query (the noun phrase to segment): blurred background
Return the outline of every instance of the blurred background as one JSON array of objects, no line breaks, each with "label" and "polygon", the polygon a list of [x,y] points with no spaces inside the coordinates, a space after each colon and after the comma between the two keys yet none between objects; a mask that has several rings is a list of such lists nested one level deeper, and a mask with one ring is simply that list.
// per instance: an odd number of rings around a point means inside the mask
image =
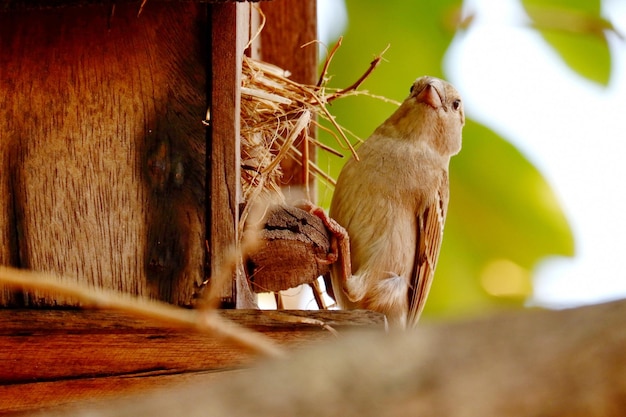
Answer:
[{"label": "blurred background", "polygon": [[[342,34],[344,40],[329,68],[329,87],[345,87],[352,84],[367,68],[371,60],[389,45],[381,64],[367,79],[360,89],[401,102],[414,79],[425,74],[445,78],[457,87],[463,97],[467,119],[462,152],[451,162],[451,200],[441,256],[424,315],[425,319],[474,316],[496,310],[529,306],[563,308],[626,297],[626,275],[621,257],[626,256],[626,194],[622,184],[626,178],[626,135],[624,127],[626,112],[626,1],[620,0],[438,0],[409,2],[401,0],[318,0],[318,18],[321,62],[325,59],[325,53]],[[329,107],[339,124],[363,140],[395,110],[395,105],[371,97],[361,96],[339,99]],[[345,160],[322,152],[318,156],[319,165],[336,178]],[[319,188],[320,203],[327,209],[333,189],[322,183]],[[320,130],[321,139],[338,149],[336,139]],[[304,296],[298,308],[313,307],[310,297]],[[291,295],[296,299],[302,288]]]}]

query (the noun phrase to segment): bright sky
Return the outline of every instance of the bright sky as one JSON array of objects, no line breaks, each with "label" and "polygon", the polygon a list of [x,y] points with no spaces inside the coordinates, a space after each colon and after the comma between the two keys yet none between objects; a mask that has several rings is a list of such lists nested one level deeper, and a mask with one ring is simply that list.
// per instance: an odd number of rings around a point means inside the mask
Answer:
[{"label": "bright sky", "polygon": [[[582,78],[568,68],[535,31],[525,26],[524,13],[517,0],[466,0],[465,7],[477,17],[469,30],[457,36],[446,57],[446,72],[449,79],[463,95],[467,114],[513,142],[540,170],[554,189],[573,228],[576,242],[576,257],[546,260],[537,270],[533,304],[555,307],[573,306],[626,297],[626,271],[624,265],[626,252],[626,159],[626,40],[610,39],[614,67],[609,88],[603,88]],[[345,10],[339,0],[318,0],[320,39],[327,42],[340,32],[345,18]],[[604,15],[609,16],[620,32],[626,35],[626,2],[622,0],[603,0]]]}]

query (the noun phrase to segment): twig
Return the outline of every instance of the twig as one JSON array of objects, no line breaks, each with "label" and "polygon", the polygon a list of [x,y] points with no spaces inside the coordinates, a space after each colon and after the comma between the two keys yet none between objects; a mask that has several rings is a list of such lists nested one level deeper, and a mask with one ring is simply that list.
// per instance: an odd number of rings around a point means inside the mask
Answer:
[{"label": "twig", "polygon": [[[314,172],[318,175],[324,180],[328,183],[334,186],[336,182],[331,176],[320,168],[315,164],[309,160],[309,165],[313,172]],[[291,150],[295,156],[294,160],[299,164],[301,164],[302,154],[298,149],[292,148]]]},{"label": "twig", "polygon": [[341,137],[344,141],[350,150],[355,160],[359,161],[358,155],[355,149],[348,139],[343,130],[330,113],[326,107],[322,105],[320,97],[315,96],[315,100],[318,101],[321,107],[320,109],[329,122],[332,124],[339,133]]},{"label": "twig", "polygon": [[290,149],[298,136],[304,131],[309,124],[311,119],[311,114],[309,110],[304,110],[298,119],[298,120],[281,147],[281,148],[276,156],[273,160],[267,167],[262,170],[262,174],[272,171],[280,162],[287,154]]},{"label": "twig", "polygon": [[387,47],[371,62],[369,67],[361,77],[354,83],[352,85],[326,97],[326,102],[329,103],[334,100],[340,97],[350,91],[356,90],[365,80],[370,74],[379,64],[382,61],[384,53],[391,47],[388,44]]},{"label": "twig", "polygon": [[148,0],[142,0],[142,1],[138,10],[137,16],[138,18],[141,14]]},{"label": "twig", "polygon": [[343,154],[341,153],[329,146],[309,136],[308,139],[309,142],[319,148],[331,154],[340,158],[343,158]]},{"label": "twig", "polygon": [[256,39],[258,39],[266,23],[266,17],[264,13],[262,12],[261,8],[256,5],[253,6],[259,14],[260,18],[261,18],[256,32],[255,32],[254,36],[251,37],[246,46],[244,50],[248,49]]},{"label": "twig", "polygon": [[333,48],[328,54],[321,72],[320,77],[316,86],[321,88],[324,83],[327,72],[333,57],[341,45],[342,44],[343,36],[340,36]]},{"label": "twig", "polygon": [[328,331],[335,336],[338,337],[339,333],[331,326],[325,323],[324,321],[317,319],[290,314],[284,311],[277,311],[267,310],[265,313],[266,315],[275,319],[276,320],[288,323],[298,323],[309,324],[319,326]]},{"label": "twig", "polygon": [[138,317],[154,320],[160,323],[194,330],[201,333],[210,334],[220,338],[234,345],[254,353],[272,357],[278,357],[283,355],[283,351],[269,339],[259,333],[254,332],[218,316],[215,310],[207,311],[188,310],[158,301],[146,299],[114,291],[92,288],[76,283],[65,283],[63,278],[47,273],[36,272],[0,266],[0,282],[13,287],[38,291],[47,291],[78,299],[83,304],[102,309],[114,309]]},{"label": "twig", "polygon": [[309,200],[313,200],[311,194],[309,177],[310,175],[310,150],[309,146],[310,146],[308,130],[308,123],[303,137],[302,152],[303,153],[302,160],[302,164],[303,168],[302,173],[302,180],[305,186],[305,195]]}]

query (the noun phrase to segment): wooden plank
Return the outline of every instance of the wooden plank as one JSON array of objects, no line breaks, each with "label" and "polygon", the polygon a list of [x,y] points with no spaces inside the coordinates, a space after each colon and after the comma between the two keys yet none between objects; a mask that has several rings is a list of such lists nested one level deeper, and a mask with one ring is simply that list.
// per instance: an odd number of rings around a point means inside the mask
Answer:
[{"label": "wooden plank", "polygon": [[[121,391],[128,395],[139,393],[146,388],[147,381],[155,382],[154,388],[159,388],[163,386],[158,382],[169,383],[179,380],[178,376],[151,376],[147,374],[140,378],[130,378],[126,377],[88,378],[42,382],[35,382],[28,384],[0,385],[0,415],[32,411],[39,409],[68,404],[79,401],[88,401],[94,399],[115,399]],[[184,381],[188,374],[180,378]],[[62,398],[58,393],[63,393]],[[94,397],[94,392],[98,393]]]},{"label": "wooden plank", "polygon": [[317,83],[317,44],[301,47],[306,44],[317,39],[316,0],[278,0],[259,4],[266,19],[266,24],[261,35],[260,55],[263,60],[292,72],[290,78],[300,83],[313,84]]},{"label": "wooden plank", "polygon": [[[210,277],[217,277],[220,273],[220,268],[225,268],[230,261],[227,257],[238,241],[239,205],[242,201],[241,194],[240,163],[240,93],[242,60],[244,49],[249,39],[249,28],[250,8],[249,4],[240,3],[236,4],[217,4],[210,6],[211,14],[211,77],[209,94],[211,117],[208,145],[211,151],[207,153],[207,165],[210,176],[207,182],[210,199],[209,210],[210,226],[208,232],[208,238],[210,254]],[[235,307],[240,300],[239,308],[252,305],[242,305],[243,301],[251,299],[251,293],[245,294],[245,278],[238,267],[232,280],[225,282],[220,292],[223,307]],[[243,294],[237,294],[238,286]]]},{"label": "wooden plank", "polygon": [[[0,384],[11,384],[27,382],[140,374],[147,372],[180,373],[215,370],[243,365],[252,361],[253,355],[236,349],[211,336],[155,326],[152,322],[127,317],[118,312],[90,311],[0,310]],[[302,316],[323,321],[339,331],[382,324],[381,317],[373,313],[346,311],[329,311],[285,312],[250,310],[224,310],[221,315],[251,329],[262,332],[279,344],[293,347],[331,336],[329,332],[316,325],[293,322],[293,317]]]},{"label": "wooden plank", "polygon": [[[317,44],[312,44],[303,48],[302,46],[317,39],[316,0],[278,0],[276,1],[259,3],[266,18],[266,24],[261,35],[260,46],[260,56],[262,60],[278,66],[291,72],[290,78],[300,83],[307,84],[315,84],[317,80]],[[316,194],[313,185],[312,177],[304,179],[304,171],[301,165],[290,159],[285,159],[281,165],[284,173],[284,180],[286,184],[297,187],[293,190],[295,198],[302,198],[298,194],[302,185],[308,181],[311,192],[310,199],[314,200]],[[311,160],[315,162],[315,148],[309,144],[308,154]],[[300,141],[298,148],[304,155],[305,147],[304,142]],[[310,132],[313,137],[316,132]]]},{"label": "wooden plank", "polygon": [[[105,6],[0,13],[0,144],[0,260],[2,264],[58,273],[82,283],[155,298],[178,304],[191,304],[204,279],[205,247],[205,130],[200,122],[206,111],[206,41],[201,40],[207,24],[206,6],[190,3],[148,3],[139,18],[136,4],[117,4],[113,17]],[[38,306],[75,304],[68,300],[37,293],[17,294],[0,289],[0,305]]]},{"label": "wooden plank", "polygon": [[[86,310],[0,310],[0,412],[32,409],[85,399],[103,398],[165,385],[171,382],[193,378],[197,375],[249,366],[257,359],[250,354],[236,349],[213,337],[160,327],[149,321],[131,318],[118,312]],[[305,347],[315,342],[335,338],[332,334],[318,325],[292,322],[295,315],[320,320],[342,333],[357,329],[382,328],[384,321],[380,314],[362,311],[295,311],[225,310],[220,312],[222,316],[264,334],[290,350]]]},{"label": "wooden plank", "polygon": [[549,417],[624,417],[626,411],[626,300],[603,304],[556,311],[538,309],[495,312],[492,316],[420,326],[416,331],[362,334],[344,338],[336,343],[328,343],[220,380],[199,381],[152,394],[76,408],[49,410],[45,417],[97,417],[244,416],[264,417],[287,416],[369,417],[411,416]]},{"label": "wooden plank", "polygon": [[103,400],[114,400],[127,395],[139,394],[148,390],[166,388],[179,383],[197,383],[220,378],[236,373],[246,372],[247,368],[215,372],[211,371],[169,375],[157,372],[148,372],[141,374],[116,376],[99,378],[84,378],[30,383],[0,386],[0,415],[31,411],[84,401]]},{"label": "wooden plank", "polygon": [[[34,10],[44,10],[60,8],[74,7],[101,6],[111,7],[111,0],[0,0],[0,12]],[[240,1],[242,0],[150,0],[151,4],[160,2],[183,3],[220,3]],[[146,5],[136,0],[116,0],[115,4],[118,5],[132,4],[137,12],[138,10]],[[253,2],[264,0],[248,0]]]}]

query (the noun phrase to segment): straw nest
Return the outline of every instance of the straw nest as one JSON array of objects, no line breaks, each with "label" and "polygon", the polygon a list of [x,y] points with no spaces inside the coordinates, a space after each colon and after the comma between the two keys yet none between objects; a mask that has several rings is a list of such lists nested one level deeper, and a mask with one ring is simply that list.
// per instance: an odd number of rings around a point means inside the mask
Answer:
[{"label": "straw nest", "polygon": [[280,188],[280,181],[282,176],[281,163],[285,158],[291,158],[303,167],[306,179],[310,173],[333,187],[335,182],[332,177],[317,166],[308,155],[302,153],[299,149],[308,149],[308,146],[299,146],[302,141],[307,141],[317,149],[341,156],[340,152],[317,141],[311,134],[314,127],[321,127],[317,119],[327,120],[332,128],[323,128],[336,137],[338,146],[349,149],[356,158],[356,153],[343,128],[337,123],[325,106],[337,98],[362,93],[356,90],[382,59],[382,54],[374,59],[363,75],[352,85],[343,89],[330,89],[325,84],[327,80],[326,74],[333,56],[341,43],[341,39],[328,55],[317,85],[304,85],[290,80],[288,71],[269,64],[244,57],[243,62],[241,93],[241,181],[245,203],[252,203],[256,197],[263,195],[268,196],[274,201],[282,201],[283,197]]},{"label": "straw nest", "polygon": [[[333,178],[317,166],[307,152],[311,148],[342,156],[340,152],[317,141],[312,133],[317,126],[329,132],[337,139],[337,146],[351,151],[354,157],[358,158],[345,130],[337,123],[325,106],[334,100],[349,95],[364,94],[356,90],[381,60],[381,56],[377,57],[361,77],[349,87],[342,89],[331,89],[326,86],[328,66],[341,43],[341,39],[328,55],[317,85],[304,85],[290,80],[288,72],[275,66],[244,57],[242,67],[241,102],[241,181],[245,206],[240,215],[239,230],[241,239],[255,241],[255,245],[246,250],[246,272],[254,292],[277,291],[292,288],[305,283],[314,284],[316,279],[328,271],[328,262],[322,262],[330,249],[330,237],[321,220],[307,211],[283,204],[285,199],[281,191],[281,162],[289,158],[302,166],[305,179],[312,175],[331,186],[335,183]],[[307,180],[304,185],[306,198],[311,200],[307,186]],[[323,127],[317,120],[325,120],[331,128]],[[252,228],[256,237],[250,237],[250,224],[257,225]],[[317,304],[321,308],[325,307],[320,297]],[[252,210],[260,212],[251,215]]]}]

